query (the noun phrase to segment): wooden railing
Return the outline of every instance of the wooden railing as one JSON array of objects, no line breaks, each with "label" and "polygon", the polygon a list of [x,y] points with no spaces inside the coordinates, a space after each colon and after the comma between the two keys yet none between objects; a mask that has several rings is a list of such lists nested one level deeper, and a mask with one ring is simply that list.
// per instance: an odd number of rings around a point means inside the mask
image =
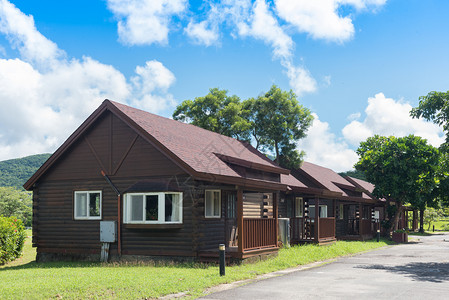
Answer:
[{"label": "wooden railing", "polygon": [[272,218],[260,219],[262,218],[243,218],[243,250],[249,250],[261,248],[272,247],[277,247],[276,226],[276,219]]},{"label": "wooden railing", "polygon": [[319,238],[334,238],[335,236],[335,228],[336,226],[334,217],[330,217],[328,218],[320,218],[319,234]]},{"label": "wooden railing", "polygon": [[[308,226],[305,226],[304,222],[304,218],[291,218],[290,221],[291,232],[290,233],[292,242],[309,241],[313,241],[315,238],[315,224],[314,219],[308,219]],[[323,239],[326,238],[335,238],[335,230],[336,226],[334,216],[329,218],[320,218],[319,237]]]}]

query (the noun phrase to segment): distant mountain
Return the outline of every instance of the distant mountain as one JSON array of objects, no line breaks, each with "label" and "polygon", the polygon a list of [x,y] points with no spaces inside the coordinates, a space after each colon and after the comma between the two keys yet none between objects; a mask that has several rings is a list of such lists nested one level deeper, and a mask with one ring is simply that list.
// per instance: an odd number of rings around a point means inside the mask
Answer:
[{"label": "distant mountain", "polygon": [[11,186],[21,190],[23,190],[23,185],[37,170],[50,156],[51,154],[45,153],[47,154],[41,154],[29,156],[21,158],[2,161],[0,161],[0,186]]},{"label": "distant mountain", "polygon": [[351,170],[351,171],[342,172],[338,173],[339,175],[344,176],[348,176],[359,179],[367,181],[366,178],[366,177],[363,172],[355,170]]}]

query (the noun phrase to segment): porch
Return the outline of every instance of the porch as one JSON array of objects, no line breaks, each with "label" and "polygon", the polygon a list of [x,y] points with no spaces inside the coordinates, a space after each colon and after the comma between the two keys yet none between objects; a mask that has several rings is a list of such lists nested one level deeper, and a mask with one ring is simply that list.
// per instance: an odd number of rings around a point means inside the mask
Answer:
[{"label": "porch", "polygon": [[[325,244],[330,243],[335,241],[335,217],[319,218],[317,222],[315,219],[299,217],[295,217],[290,219],[290,229],[291,243],[293,244],[310,242],[312,243]],[[318,223],[318,226],[314,226]]]},{"label": "porch", "polygon": [[330,199],[310,198],[295,197],[295,216],[290,218],[290,239],[292,244],[311,242],[311,243],[326,244],[333,243],[335,240],[335,200]]},{"label": "porch", "polygon": [[336,235],[338,239],[347,240],[365,240],[372,239],[375,235],[380,225],[379,218],[374,218],[375,214],[374,207],[360,203],[356,204],[348,203],[343,203],[339,202],[339,217],[336,222],[336,226],[337,230]]},{"label": "porch", "polygon": [[[233,261],[239,261],[254,257],[257,259],[264,256],[277,254],[278,248],[278,228],[277,205],[276,201],[277,197],[276,193],[251,192],[239,190],[235,192],[227,192],[223,193],[222,200],[223,217],[224,221],[224,239],[221,243],[225,244],[226,248],[225,256],[228,262]],[[218,257],[218,244],[211,247],[199,251],[198,255],[201,261],[215,261]]]}]

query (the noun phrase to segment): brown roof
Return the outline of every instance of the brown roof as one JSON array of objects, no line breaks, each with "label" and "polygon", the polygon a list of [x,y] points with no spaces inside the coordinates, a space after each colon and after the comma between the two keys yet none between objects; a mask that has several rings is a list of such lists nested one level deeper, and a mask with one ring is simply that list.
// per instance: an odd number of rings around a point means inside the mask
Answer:
[{"label": "brown roof", "polygon": [[344,188],[351,189],[355,189],[355,186],[350,183],[337,173],[332,170],[331,169],[307,162],[304,162],[301,166],[299,170],[302,175],[308,176],[316,183],[318,183],[318,187],[321,187],[333,192],[342,193],[343,196],[347,196],[346,191],[345,193]]},{"label": "brown roof", "polygon": [[[105,100],[96,111],[89,116],[83,123],[23,186],[28,190],[82,134],[104,112],[108,110],[115,114],[157,148],[168,156],[188,173],[197,178],[242,185],[257,185],[263,187],[271,184],[271,188],[286,190],[286,183],[251,179],[244,178],[233,169],[230,165],[238,165],[253,169],[285,175],[289,175],[289,170],[283,169],[259,152],[248,143],[188,124],[166,118],[108,100]],[[301,185],[300,181],[289,181],[293,184]]]},{"label": "brown roof", "polygon": [[377,198],[372,194],[374,190],[375,186],[375,185],[371,183],[364,180],[363,180],[349,176],[345,176],[345,180],[346,178],[348,181],[364,191],[363,194],[365,199],[366,198],[370,197],[369,198],[377,200],[384,202],[387,201],[384,199],[379,199]]},{"label": "brown roof", "polygon": [[224,156],[252,164],[257,164],[256,167],[269,169],[273,172],[278,173],[289,173],[288,170],[282,169],[272,161],[258,151],[249,144],[193,125],[184,123],[156,115],[118,103],[110,101],[110,103],[116,107],[143,129],[150,134],[170,151],[197,172],[229,176],[240,177],[240,175],[229,166],[220,156]]},{"label": "brown roof", "polygon": [[368,192],[371,193],[373,192],[375,186],[371,183],[360,179],[349,176],[346,176],[347,179],[349,179],[349,181],[357,186],[358,186]]}]

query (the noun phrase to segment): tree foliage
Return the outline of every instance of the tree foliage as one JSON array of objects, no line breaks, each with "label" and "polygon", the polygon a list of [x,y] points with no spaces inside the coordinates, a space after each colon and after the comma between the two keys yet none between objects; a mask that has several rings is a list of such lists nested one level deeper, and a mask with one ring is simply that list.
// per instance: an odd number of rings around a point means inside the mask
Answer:
[{"label": "tree foliage", "polygon": [[437,208],[429,207],[424,211],[424,224],[428,225],[428,232],[430,229],[433,222],[437,221],[444,216],[443,210],[441,208]]},{"label": "tree foliage", "polygon": [[39,154],[17,159],[13,159],[4,161],[0,161],[0,186],[10,186],[14,187],[18,189],[23,189],[22,185],[32,176],[43,163],[49,158],[50,154]]},{"label": "tree foliage", "polygon": [[242,104],[239,97],[235,96],[228,96],[226,90],[220,90],[217,88],[212,88],[206,96],[202,97],[197,97],[193,100],[185,100],[176,108],[173,114],[173,118],[180,121],[190,123],[199,127],[242,140],[250,141],[250,124],[242,115]]},{"label": "tree foliage", "polygon": [[410,113],[413,118],[423,118],[429,121],[431,121],[440,126],[442,126],[446,134],[446,142],[449,142],[449,92],[440,92],[432,91],[425,96],[421,96],[418,107],[412,109]]},{"label": "tree foliage", "polygon": [[279,164],[286,167],[293,168],[298,167],[301,161],[302,154],[296,148],[296,142],[300,139],[305,137],[308,129],[312,123],[313,117],[310,111],[299,104],[295,94],[291,91],[283,91],[278,87],[273,85],[269,91],[255,99],[248,99],[244,105],[251,113],[249,114],[253,130],[254,139],[257,141],[256,148],[261,147],[266,150],[274,151],[276,157],[275,161]]},{"label": "tree foliage", "polygon": [[25,226],[31,226],[32,222],[32,200],[31,193],[19,190],[12,187],[0,187],[0,215],[7,217],[11,217],[13,216],[21,220]]},{"label": "tree foliage", "polygon": [[413,108],[410,113],[413,118],[423,118],[436,124],[442,127],[446,135],[446,142],[440,146],[440,152],[441,154],[439,167],[437,173],[438,188],[434,192],[435,196],[441,200],[443,204],[449,206],[449,121],[449,91],[445,92],[440,92],[432,91],[425,96],[421,96],[418,107]]},{"label": "tree foliage", "polygon": [[374,193],[377,197],[396,202],[398,212],[392,225],[397,230],[397,221],[399,214],[402,210],[402,205],[408,203],[417,208],[424,208],[434,201],[432,194],[436,186],[435,176],[439,160],[439,152],[435,147],[428,145],[426,140],[416,136],[411,135],[404,137],[386,137],[376,135],[361,143],[356,152],[359,156],[359,160],[354,167],[358,170],[363,171],[367,179],[375,185]]},{"label": "tree foliage", "polygon": [[291,91],[283,91],[274,84],[268,92],[256,98],[252,98],[242,101],[236,96],[228,96],[226,91],[215,88],[210,90],[209,94],[203,97],[198,97],[193,100],[186,100],[179,105],[173,114],[174,119],[189,123],[225,135],[255,143],[256,149],[275,153],[275,161],[283,167],[292,168],[299,167],[303,154],[296,149],[296,142],[306,136],[306,132],[313,120],[310,111],[299,104],[295,94]]}]

